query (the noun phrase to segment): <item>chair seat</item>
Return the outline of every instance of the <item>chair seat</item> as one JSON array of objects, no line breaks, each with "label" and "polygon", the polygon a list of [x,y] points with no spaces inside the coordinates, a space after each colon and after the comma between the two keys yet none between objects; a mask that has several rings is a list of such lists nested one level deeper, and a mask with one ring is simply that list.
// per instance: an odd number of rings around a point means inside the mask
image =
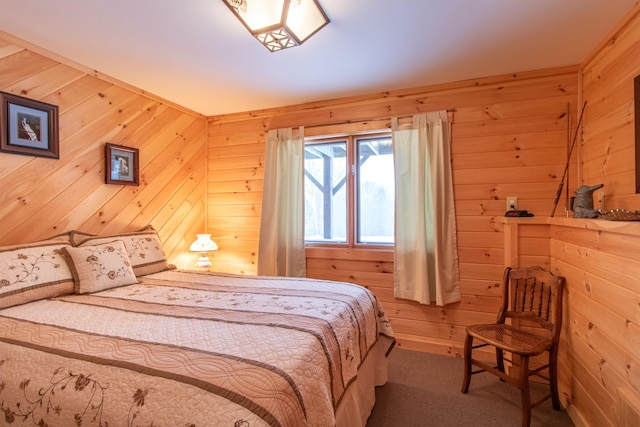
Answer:
[{"label": "chair seat", "polygon": [[539,354],[548,349],[552,344],[551,338],[546,338],[520,329],[514,328],[507,324],[487,324],[483,325],[475,325],[467,327],[467,333],[472,336],[506,351],[522,355],[530,356]]}]

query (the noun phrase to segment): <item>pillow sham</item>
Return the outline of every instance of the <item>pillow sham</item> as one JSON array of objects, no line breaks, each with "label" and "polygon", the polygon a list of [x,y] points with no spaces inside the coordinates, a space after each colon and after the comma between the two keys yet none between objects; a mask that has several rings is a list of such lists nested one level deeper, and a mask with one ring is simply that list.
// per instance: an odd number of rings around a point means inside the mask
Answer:
[{"label": "pillow sham", "polygon": [[72,261],[71,268],[75,281],[75,292],[79,294],[90,293],[121,286],[137,283],[126,249],[124,242],[118,240],[101,244],[78,247],[69,247],[65,248]]},{"label": "pillow sham", "polygon": [[150,224],[142,229],[134,232],[100,236],[85,233],[76,231],[71,231],[71,241],[74,246],[79,247],[104,243],[120,240],[124,243],[135,275],[139,276],[167,270],[173,268],[168,263],[162,247],[160,239],[155,229]]},{"label": "pillow sham", "polygon": [[0,308],[26,303],[32,301],[73,293],[74,285],[72,272],[69,267],[65,248],[71,247],[68,234],[63,234],[46,240],[23,244],[0,247]]}]

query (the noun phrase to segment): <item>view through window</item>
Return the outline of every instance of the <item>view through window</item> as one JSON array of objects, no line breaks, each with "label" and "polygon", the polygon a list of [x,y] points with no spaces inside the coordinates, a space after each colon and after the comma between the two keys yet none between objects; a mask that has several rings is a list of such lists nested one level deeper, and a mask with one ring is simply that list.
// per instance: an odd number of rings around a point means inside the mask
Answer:
[{"label": "view through window", "polygon": [[361,135],[310,141],[305,144],[305,242],[316,243],[348,245],[386,245],[393,244],[394,228],[394,176],[391,134],[386,133],[371,135]]}]

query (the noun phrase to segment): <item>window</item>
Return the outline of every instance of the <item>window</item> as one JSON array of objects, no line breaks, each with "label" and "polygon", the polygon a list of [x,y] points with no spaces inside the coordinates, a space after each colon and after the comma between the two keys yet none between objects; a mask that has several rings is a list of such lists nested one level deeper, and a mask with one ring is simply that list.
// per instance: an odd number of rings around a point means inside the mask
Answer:
[{"label": "window", "polygon": [[334,244],[351,246],[358,245],[393,245],[394,229],[394,175],[391,138],[390,133],[348,136],[339,138],[308,140],[305,145],[305,242],[310,243]]}]

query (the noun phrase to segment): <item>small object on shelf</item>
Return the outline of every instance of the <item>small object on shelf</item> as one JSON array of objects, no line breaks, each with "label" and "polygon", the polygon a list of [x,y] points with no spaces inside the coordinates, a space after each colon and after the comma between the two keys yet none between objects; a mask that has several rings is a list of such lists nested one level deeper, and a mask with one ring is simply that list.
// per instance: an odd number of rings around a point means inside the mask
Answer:
[{"label": "small object on shelf", "polygon": [[593,192],[603,187],[605,184],[598,184],[593,186],[583,185],[577,189],[575,197],[570,198],[570,207],[574,214],[574,218],[595,218],[598,216],[598,212],[594,209]]},{"label": "small object on shelf", "polygon": [[603,212],[599,215],[599,219],[600,218],[613,221],[640,221],[640,211],[631,211],[623,209],[614,209]]},{"label": "small object on shelf", "polygon": [[526,210],[510,210],[505,213],[505,217],[532,217],[535,215],[532,213],[530,213]]}]

